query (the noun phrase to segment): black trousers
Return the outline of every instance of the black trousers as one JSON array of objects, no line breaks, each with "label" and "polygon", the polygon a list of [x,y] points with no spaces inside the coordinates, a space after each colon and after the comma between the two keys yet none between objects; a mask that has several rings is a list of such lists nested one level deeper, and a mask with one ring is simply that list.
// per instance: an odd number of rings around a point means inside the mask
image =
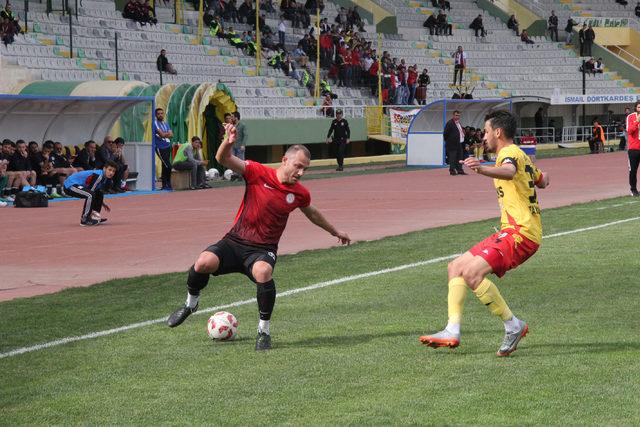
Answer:
[{"label": "black trousers", "polygon": [[451,147],[447,146],[446,150],[449,163],[449,168],[450,172],[463,172],[462,166],[458,161],[463,160],[461,144],[456,144],[456,147]]},{"label": "black trousers", "polygon": [[70,194],[85,200],[81,218],[82,221],[86,221],[89,217],[92,211],[100,212],[103,204],[103,192],[100,190],[92,191],[84,187],[76,185],[74,185],[68,188],[65,188],[65,193]]},{"label": "black trousers", "polygon": [[161,179],[163,188],[171,187],[171,181],[170,183],[172,166],[171,163],[171,147],[166,148],[162,149],[157,148],[156,151],[161,160],[162,164]]},{"label": "black trousers", "polygon": [[640,162],[640,150],[628,150],[629,168],[629,183],[631,191],[637,191],[637,173]]},{"label": "black trousers", "polygon": [[342,168],[343,167],[344,157],[345,157],[346,145],[347,145],[345,140],[333,140],[336,145],[336,158],[338,166],[338,167]]},{"label": "black trousers", "polygon": [[460,65],[455,65],[454,68],[454,74],[453,83],[455,86],[457,78],[459,72],[459,84],[462,85],[462,83],[464,68]]}]

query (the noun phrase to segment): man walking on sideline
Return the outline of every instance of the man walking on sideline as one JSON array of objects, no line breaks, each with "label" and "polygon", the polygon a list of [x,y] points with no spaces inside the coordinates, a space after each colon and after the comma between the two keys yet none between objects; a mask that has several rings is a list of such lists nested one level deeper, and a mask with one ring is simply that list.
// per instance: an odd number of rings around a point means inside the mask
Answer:
[{"label": "man walking on sideline", "polygon": [[311,204],[310,193],[299,181],[310,164],[310,154],[307,148],[301,145],[293,145],[286,151],[278,168],[274,170],[257,162],[242,160],[232,154],[232,148],[235,141],[235,129],[229,124],[229,138],[221,144],[216,155],[216,161],[245,178],[245,194],[232,229],[219,241],[203,251],[189,271],[187,281],[188,296],[185,305],[170,315],[167,322],[170,327],[178,326],[191,314],[197,310],[200,292],[208,283],[210,274],[214,276],[237,272],[245,275],[256,284],[259,313],[258,332],[255,349],[259,351],[271,349],[270,321],[276,297],[276,289],[272,274],[276,264],[278,243],[284,230],[290,213],[298,207],[311,222],[338,238],[342,244],[350,244],[350,238],[346,233],[338,230]]},{"label": "man walking on sideline", "polygon": [[626,125],[629,167],[629,182],[631,189],[631,194],[636,197],[639,196],[637,188],[637,172],[640,161],[640,137],[639,133],[640,113],[640,101],[635,103],[634,112],[630,114],[626,117]]},{"label": "man walking on sideline", "polygon": [[459,161],[463,159],[462,150],[462,144],[465,138],[465,132],[460,123],[460,119],[461,115],[460,111],[456,110],[453,113],[453,117],[446,124],[443,134],[445,142],[446,151],[448,159],[450,175],[466,175]]},{"label": "man walking on sideline", "polygon": [[461,162],[476,173],[493,178],[501,210],[501,230],[476,245],[448,264],[448,323],[445,329],[435,334],[419,337],[422,343],[431,347],[457,347],[460,343],[460,330],[464,301],[469,287],[484,305],[504,322],[505,334],[502,344],[497,352],[497,356],[507,356],[517,349],[518,342],[529,332],[527,323],[513,315],[495,284],[485,277],[491,273],[501,277],[509,270],[522,264],[537,251],[542,237],[542,225],[535,187],[544,188],[549,184],[548,174],[544,174],[533,165],[530,159],[513,141],[517,127],[517,117],[506,111],[496,111],[486,116],[484,141],[488,150],[497,153],[496,166],[485,166],[476,157],[470,157]]},{"label": "man walking on sideline", "polygon": [[156,152],[161,159],[162,167],[161,175],[162,185],[162,190],[171,190],[171,171],[172,167],[171,160],[171,145],[170,138],[174,136],[169,126],[164,120],[164,110],[161,108],[156,108],[155,113],[155,119],[153,122],[153,136]]},{"label": "man walking on sideline", "polygon": [[[332,122],[327,135],[327,145],[333,141],[336,145],[336,153],[337,165],[336,171],[343,171],[343,167],[346,145],[350,143],[350,129],[347,120],[343,118],[343,111],[340,109],[336,109],[336,117]],[[331,137],[333,133],[333,139]]]}]

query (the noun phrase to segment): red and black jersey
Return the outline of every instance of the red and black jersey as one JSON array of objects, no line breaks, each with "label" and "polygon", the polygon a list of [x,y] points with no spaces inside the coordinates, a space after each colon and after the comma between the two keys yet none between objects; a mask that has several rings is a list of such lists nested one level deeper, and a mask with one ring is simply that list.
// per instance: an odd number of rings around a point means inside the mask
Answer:
[{"label": "red and black jersey", "polygon": [[247,160],[244,175],[246,186],[244,197],[237,214],[232,229],[228,232],[226,237],[245,245],[261,247],[276,251],[279,241],[284,230],[290,213],[297,208],[310,206],[310,193],[304,186],[299,183],[288,185],[280,183],[276,175],[276,171],[257,162]]}]

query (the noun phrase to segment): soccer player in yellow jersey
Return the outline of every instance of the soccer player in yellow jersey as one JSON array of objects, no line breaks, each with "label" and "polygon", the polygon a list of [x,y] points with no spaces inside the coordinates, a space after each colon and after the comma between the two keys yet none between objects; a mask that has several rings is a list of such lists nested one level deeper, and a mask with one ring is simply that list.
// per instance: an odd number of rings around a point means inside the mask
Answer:
[{"label": "soccer player in yellow jersey", "polygon": [[498,356],[507,356],[517,349],[518,342],[529,332],[527,323],[513,315],[495,284],[485,277],[491,273],[501,277],[508,271],[523,263],[537,251],[542,237],[540,212],[535,187],[544,188],[549,185],[549,176],[536,168],[528,157],[513,141],[517,126],[516,117],[507,111],[496,111],[486,116],[484,144],[488,151],[497,153],[495,167],[481,164],[477,158],[470,157],[461,162],[476,173],[493,178],[501,211],[501,230],[476,245],[448,264],[448,323],[445,329],[435,334],[419,337],[422,343],[431,347],[457,347],[460,343],[460,327],[467,286],[491,312],[502,319],[505,329],[505,337],[497,353]]}]

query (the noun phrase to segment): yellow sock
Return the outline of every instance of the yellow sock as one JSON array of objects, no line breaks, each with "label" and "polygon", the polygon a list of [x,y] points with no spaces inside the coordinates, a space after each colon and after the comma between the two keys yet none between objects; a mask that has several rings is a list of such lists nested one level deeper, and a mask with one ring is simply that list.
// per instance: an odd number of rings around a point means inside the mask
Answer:
[{"label": "yellow sock", "polygon": [[511,319],[513,315],[495,284],[489,280],[485,278],[476,289],[474,292],[480,301],[487,306],[491,313],[499,317],[504,321]]},{"label": "yellow sock", "polygon": [[449,289],[448,294],[448,319],[449,323],[461,324],[464,303],[467,292],[467,285],[462,277],[455,277],[449,281],[448,285]]}]

